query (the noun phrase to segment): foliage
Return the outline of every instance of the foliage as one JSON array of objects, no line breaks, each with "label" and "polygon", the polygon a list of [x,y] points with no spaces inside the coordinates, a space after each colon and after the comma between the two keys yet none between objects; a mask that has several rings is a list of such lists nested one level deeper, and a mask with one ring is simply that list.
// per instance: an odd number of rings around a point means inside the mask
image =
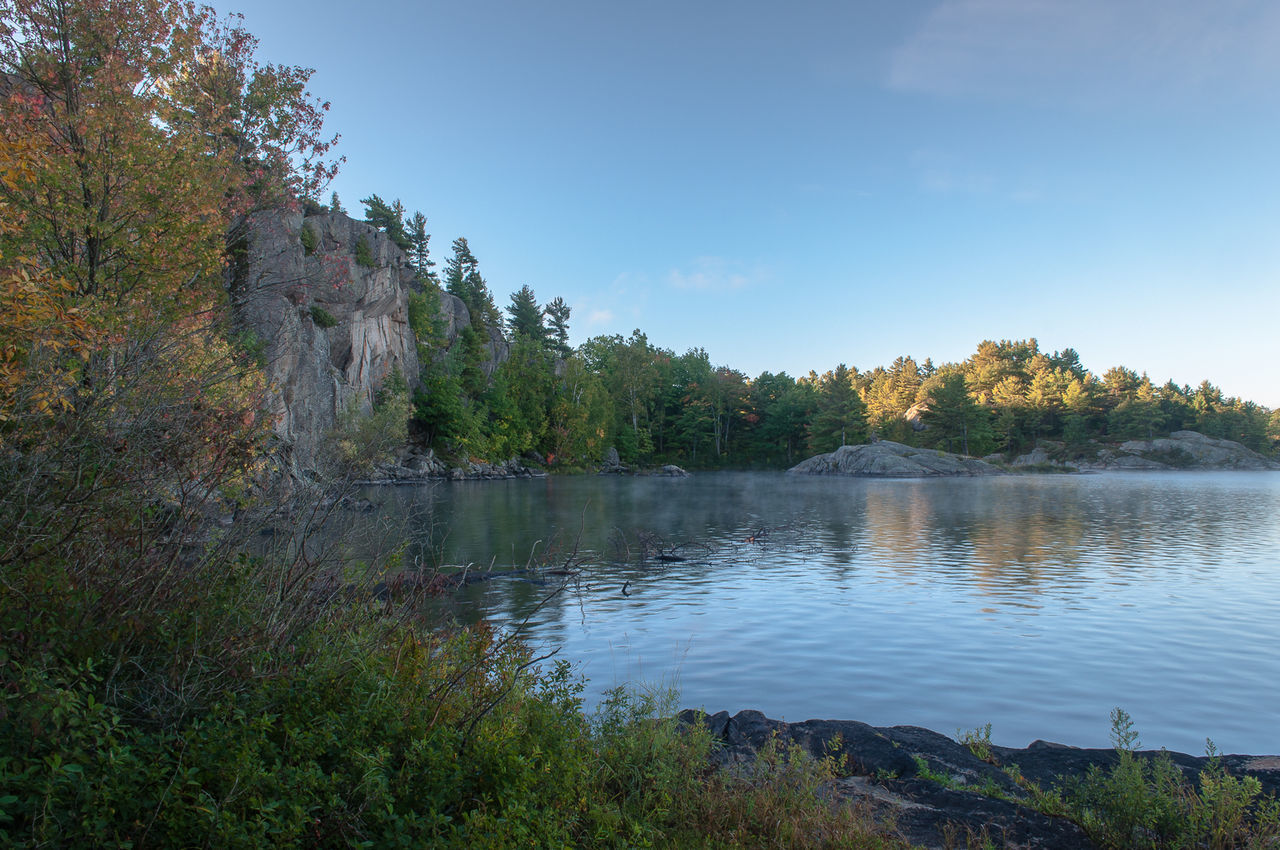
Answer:
[{"label": "foliage", "polygon": [[332,314],[319,305],[312,305],[309,310],[312,319],[316,326],[324,329],[335,327],[339,322]]},{"label": "foliage", "polygon": [[375,193],[369,197],[360,200],[366,207],[365,221],[386,233],[393,243],[403,250],[408,251],[414,246],[405,228],[403,204],[397,199],[390,206]]},{"label": "foliage", "polygon": [[373,257],[370,245],[366,236],[362,235],[357,239],[354,250],[355,260],[358,265],[367,268],[375,268],[377,264]]},{"label": "foliage", "polygon": [[851,372],[845,364],[840,363],[833,372],[826,373],[817,383],[817,410],[809,427],[808,444],[810,451],[816,453],[833,451],[841,446],[865,442],[867,438],[867,409],[853,384],[857,372]]},{"label": "foliage", "polygon": [[1081,825],[1095,843],[1108,848],[1170,848],[1193,847],[1225,848],[1270,846],[1280,839],[1280,805],[1271,799],[1260,800],[1261,787],[1256,777],[1233,777],[1221,763],[1211,742],[1207,742],[1208,764],[1201,770],[1197,784],[1188,780],[1166,750],[1150,758],[1136,752],[1139,743],[1130,716],[1119,707],[1112,712],[1113,735],[1118,762],[1107,771],[1095,766],[1083,777],[1065,782],[1059,794],[1066,815]]},{"label": "foliage", "polygon": [[408,442],[408,422],[411,410],[408,390],[403,378],[394,373],[385,380],[383,389],[370,409],[365,409],[358,398],[350,399],[331,438],[336,452],[344,467],[358,473],[367,471],[380,461],[388,459],[392,450]]},{"label": "foliage", "polygon": [[971,753],[977,758],[984,761],[991,761],[993,757],[991,737],[992,727],[991,722],[971,730],[963,732],[958,736],[959,742],[968,748]]},{"label": "foliage", "polygon": [[514,338],[526,337],[541,345],[545,344],[547,337],[547,330],[544,324],[544,310],[538,305],[534,291],[526,285],[519,290],[511,294],[511,304],[505,309],[510,316],[508,326]]},{"label": "foliage", "polygon": [[433,358],[443,351],[447,345],[445,322],[440,314],[440,292],[436,286],[428,284],[419,292],[410,292],[408,296],[408,315],[410,327],[413,332],[418,348],[419,359],[425,369],[429,369]]},{"label": "foliage", "polygon": [[305,255],[309,256],[313,254],[318,244],[318,238],[314,230],[311,226],[304,224],[300,232],[300,241],[303,246]]},{"label": "foliage", "polygon": [[438,277],[434,269],[435,261],[430,258],[429,242],[431,237],[426,230],[427,218],[420,212],[416,212],[407,223],[407,237],[410,245],[409,249],[410,259],[419,282],[429,287],[438,289],[439,285]]},{"label": "foliage", "polygon": [[920,416],[928,431],[929,443],[967,455],[981,455],[989,453],[994,446],[989,411],[980,405],[970,396],[964,375],[957,371],[940,376],[938,380],[927,382],[928,404]]},{"label": "foliage", "polygon": [[571,308],[561,297],[557,296],[545,306],[544,310],[548,323],[548,336],[554,352],[558,358],[566,358],[573,352],[568,343]]}]

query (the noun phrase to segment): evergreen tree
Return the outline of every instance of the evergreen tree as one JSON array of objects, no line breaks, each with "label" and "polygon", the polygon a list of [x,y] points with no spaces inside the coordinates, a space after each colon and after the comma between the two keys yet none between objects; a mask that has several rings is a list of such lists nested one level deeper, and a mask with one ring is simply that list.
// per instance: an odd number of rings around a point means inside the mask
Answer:
[{"label": "evergreen tree", "polygon": [[572,308],[560,297],[558,296],[547,304],[544,311],[548,320],[550,341],[555,354],[561,358],[566,358],[573,352],[568,343],[569,329],[568,324]]},{"label": "evergreen tree", "polygon": [[375,193],[361,201],[366,207],[365,221],[386,232],[391,241],[403,250],[409,251],[412,245],[405,231],[403,214],[404,210],[403,206],[398,199],[390,206]]},{"label": "evergreen tree", "polygon": [[535,293],[528,285],[523,285],[520,290],[511,294],[511,304],[505,309],[510,316],[508,326],[515,338],[526,337],[541,346],[546,342],[547,331],[543,323],[543,310],[537,303]]},{"label": "evergreen tree", "polygon": [[468,306],[472,326],[487,332],[488,328],[501,329],[501,318],[484,278],[478,273],[478,263],[465,238],[459,237],[452,242],[453,255],[446,261],[444,279],[447,291],[462,300]]},{"label": "evergreen tree", "polygon": [[439,286],[439,280],[434,268],[436,264],[430,257],[429,245],[430,235],[426,232],[427,218],[420,212],[416,212],[407,223],[407,237],[410,243],[409,254],[411,263],[420,282]]},{"label": "evergreen tree", "polygon": [[330,212],[334,214],[345,213],[347,212],[342,206],[337,192],[335,190],[331,196],[329,207]]},{"label": "evergreen tree", "polygon": [[867,409],[853,384],[856,373],[841,362],[834,370],[823,375],[818,384],[817,411],[810,425],[808,443],[811,452],[830,452],[842,446],[863,443],[867,438]]},{"label": "evergreen tree", "polygon": [[988,453],[993,443],[989,412],[969,395],[964,374],[957,371],[947,375],[931,390],[927,409],[920,415],[927,428],[928,440],[934,445],[945,445],[947,451],[958,451],[964,455]]}]

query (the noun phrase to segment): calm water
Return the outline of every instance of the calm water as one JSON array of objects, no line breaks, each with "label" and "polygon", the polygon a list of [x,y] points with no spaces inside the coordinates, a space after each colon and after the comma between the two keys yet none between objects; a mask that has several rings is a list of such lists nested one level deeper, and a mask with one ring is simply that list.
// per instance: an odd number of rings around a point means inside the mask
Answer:
[{"label": "calm water", "polygon": [[[557,648],[589,680],[588,697],[620,683],[676,683],[683,705],[709,710],[755,708],[791,722],[817,717],[924,726],[949,734],[991,722],[996,742],[1021,747],[1037,737],[1083,746],[1108,746],[1109,709],[1121,705],[1134,717],[1145,745],[1200,753],[1208,735],[1226,752],[1280,753],[1280,473],[1178,473],[903,481],[796,477],[764,473],[718,473],[680,480],[583,477],[374,490],[383,519],[401,517],[412,538],[411,553],[426,562],[524,565],[531,551],[587,556],[583,570],[559,595],[537,608],[554,584],[507,577],[471,586],[459,601],[461,617],[509,623],[528,617],[527,633],[536,644]],[[659,546],[688,559],[670,564],[641,557]]]}]

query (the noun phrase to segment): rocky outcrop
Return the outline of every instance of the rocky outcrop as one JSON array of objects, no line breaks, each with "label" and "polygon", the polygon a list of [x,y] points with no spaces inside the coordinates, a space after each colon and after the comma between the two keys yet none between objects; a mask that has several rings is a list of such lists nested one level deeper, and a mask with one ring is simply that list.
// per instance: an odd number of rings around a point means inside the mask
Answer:
[{"label": "rocky outcrop", "polygon": [[[892,819],[907,840],[919,847],[983,846],[980,837],[986,835],[994,846],[1055,849],[1094,847],[1078,825],[1063,818],[1047,816],[1017,801],[1027,797],[1026,783],[1034,783],[1046,792],[1060,783],[1062,777],[1082,777],[1093,764],[1105,769],[1117,763],[1115,750],[1083,749],[1039,741],[1020,749],[991,745],[989,758],[979,758],[965,746],[936,732],[913,726],[875,727],[856,721],[814,720],[790,724],[770,719],[756,711],[708,715],[693,711],[681,712],[682,722],[705,724],[720,744],[716,755],[722,769],[748,769],[760,748],[775,737],[784,744],[795,744],[817,759],[831,755],[843,762],[843,774],[832,791],[838,796],[867,802],[883,816]],[[1280,792],[1280,758],[1228,755],[1220,760],[1231,773],[1255,775],[1267,795]],[[1174,752],[1173,761],[1192,782],[1208,760]],[[1024,782],[1011,778],[1013,766]],[[1144,752],[1139,757],[1152,758],[1156,753]]]},{"label": "rocky outcrop", "polygon": [[[368,410],[384,382],[397,370],[409,380],[416,380],[418,365],[415,341],[408,323],[407,283],[412,275],[400,250],[374,228],[340,215],[311,216],[305,220],[300,212],[268,211],[255,214],[249,221],[241,255],[237,257],[232,294],[237,321],[262,343],[270,392],[268,403],[276,432],[285,447],[290,473],[304,473],[315,464],[323,436],[332,429],[349,404]],[[358,244],[368,251],[366,263],[357,262]]]},{"label": "rocky outcrop", "polygon": [[654,469],[634,469],[622,463],[616,448],[610,446],[605,452],[603,461],[597,473],[601,475],[625,475],[648,476],[680,478],[690,477],[690,473],[676,465],[670,464]]},{"label": "rocky outcrop", "polygon": [[[1008,466],[1016,468],[1041,468],[1052,467],[1070,471],[1147,470],[1193,469],[1200,470],[1280,470],[1280,465],[1236,442],[1209,437],[1194,431],[1182,430],[1165,437],[1148,440],[1133,440],[1111,446],[1091,442],[1081,446],[1065,446],[1061,442],[1041,441],[1032,451],[1007,461]],[[983,460],[1005,462],[1004,456],[994,455]]]},{"label": "rocky outcrop", "polygon": [[[326,437],[350,405],[367,412],[387,379],[397,371],[411,387],[419,375],[417,344],[408,319],[408,299],[415,275],[403,251],[378,229],[340,213],[303,217],[302,213],[274,209],[251,216],[233,266],[230,288],[237,324],[260,342],[270,390],[267,402],[282,449],[284,470],[293,477],[310,477]],[[447,351],[470,321],[468,309],[460,299],[441,292],[439,314]],[[507,343],[496,330],[487,343],[486,371],[490,374],[508,354]]]},{"label": "rocky outcrop", "polygon": [[1184,430],[1172,433],[1169,437],[1149,440],[1130,440],[1118,446],[1116,459],[1109,461],[1113,464],[1126,456],[1139,458],[1149,463],[1158,464],[1160,468],[1184,468],[1230,470],[1280,470],[1280,464],[1272,461],[1234,441],[1209,437],[1197,432]]},{"label": "rocky outcrop", "polygon": [[947,476],[967,476],[999,474],[1000,470],[984,461],[931,449],[920,449],[885,440],[869,444],[841,447],[834,452],[813,457],[787,470],[790,474],[835,475],[905,478]]},{"label": "rocky outcrop", "polygon": [[407,446],[397,451],[394,459],[376,465],[369,477],[358,483],[384,485],[414,485],[443,480],[459,481],[474,480],[495,480],[546,477],[545,471],[527,465],[517,458],[498,463],[468,462],[460,466],[451,466],[435,456],[434,451],[415,446]]}]

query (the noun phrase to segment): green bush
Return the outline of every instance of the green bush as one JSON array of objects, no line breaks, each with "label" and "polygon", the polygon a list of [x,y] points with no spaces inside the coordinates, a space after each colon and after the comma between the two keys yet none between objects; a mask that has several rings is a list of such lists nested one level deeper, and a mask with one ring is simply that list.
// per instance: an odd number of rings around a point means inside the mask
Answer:
[{"label": "green bush", "polygon": [[376,264],[372,255],[370,246],[366,237],[362,235],[358,239],[355,245],[355,258],[358,265],[369,268],[375,268]]},{"label": "green bush", "polygon": [[334,327],[339,323],[336,317],[319,305],[312,305],[310,308],[310,314],[314,323],[319,327],[327,329]]},{"label": "green bush", "polygon": [[300,233],[300,241],[304,248],[304,253],[307,257],[313,254],[318,244],[318,238],[313,228],[304,223]]},{"label": "green bush", "polygon": [[1093,766],[1085,776],[1067,780],[1054,796],[1065,815],[1078,823],[1096,844],[1108,848],[1224,848],[1273,846],[1280,837],[1280,807],[1273,798],[1261,799],[1261,785],[1254,776],[1232,777],[1220,762],[1211,741],[1207,742],[1208,763],[1201,771],[1197,783],[1190,782],[1165,750],[1150,758],[1136,754],[1137,736],[1130,716],[1119,707],[1112,712],[1113,733],[1118,761],[1109,771]]}]

